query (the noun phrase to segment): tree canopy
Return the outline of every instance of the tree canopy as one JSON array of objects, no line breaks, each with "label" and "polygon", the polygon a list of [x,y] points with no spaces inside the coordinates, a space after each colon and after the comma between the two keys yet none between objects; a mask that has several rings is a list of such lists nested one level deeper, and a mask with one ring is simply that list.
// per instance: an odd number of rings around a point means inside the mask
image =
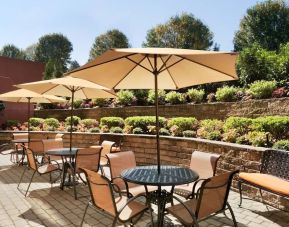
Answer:
[{"label": "tree canopy", "polygon": [[20,49],[14,45],[12,44],[8,44],[4,46],[3,47],[0,51],[0,56],[3,56],[16,59],[24,59],[25,61],[26,57],[26,56],[24,52]]},{"label": "tree canopy", "polygon": [[45,63],[47,68],[49,69],[45,69],[45,73],[44,78],[48,79],[61,76],[65,72],[67,71],[67,67],[70,61],[70,55],[73,49],[72,44],[68,39],[68,38],[61,34],[54,33],[52,34],[45,35],[40,38],[35,51],[35,60],[41,62]]},{"label": "tree canopy", "polygon": [[146,40],[143,44],[144,47],[164,47],[173,48],[196,49],[206,50],[213,46],[213,34],[205,24],[200,20],[196,18],[191,14],[184,13],[173,17],[171,17],[167,23],[157,25],[148,31],[146,36]]},{"label": "tree canopy", "polygon": [[120,31],[116,29],[115,29],[107,31],[107,32],[96,37],[92,47],[90,51],[89,58],[90,61],[103,53],[107,50],[113,48],[126,48],[130,47],[130,45],[128,39],[125,34]]},{"label": "tree canopy", "polygon": [[254,6],[248,9],[247,13],[241,21],[239,31],[236,32],[234,39],[234,47],[235,51],[239,51],[245,48],[250,46],[255,43],[268,50],[278,50],[280,45],[289,42],[289,8],[283,0],[269,0],[261,3],[258,3]]}]

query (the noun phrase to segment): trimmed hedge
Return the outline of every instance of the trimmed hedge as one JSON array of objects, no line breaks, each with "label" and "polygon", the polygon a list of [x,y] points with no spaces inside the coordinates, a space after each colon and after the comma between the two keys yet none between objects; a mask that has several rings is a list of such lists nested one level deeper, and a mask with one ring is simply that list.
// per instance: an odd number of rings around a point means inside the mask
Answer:
[{"label": "trimmed hedge", "polygon": [[118,127],[123,128],[124,126],[124,122],[123,118],[119,117],[104,117],[100,119],[100,124],[101,126],[105,126],[105,125],[110,129],[112,127]]}]

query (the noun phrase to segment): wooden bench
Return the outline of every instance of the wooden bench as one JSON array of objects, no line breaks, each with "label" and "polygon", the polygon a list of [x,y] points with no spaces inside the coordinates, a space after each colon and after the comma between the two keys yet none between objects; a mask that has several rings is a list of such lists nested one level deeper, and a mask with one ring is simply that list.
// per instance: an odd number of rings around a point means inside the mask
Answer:
[{"label": "wooden bench", "polygon": [[[269,149],[264,151],[261,163],[259,166],[259,171],[261,172],[255,173],[241,172],[239,175],[239,179],[238,184],[240,195],[240,202],[239,207],[242,203],[242,183],[250,185],[259,189],[262,198],[262,190],[278,195],[282,197],[289,198],[289,152],[282,150]],[[245,171],[248,166],[244,166]]]}]

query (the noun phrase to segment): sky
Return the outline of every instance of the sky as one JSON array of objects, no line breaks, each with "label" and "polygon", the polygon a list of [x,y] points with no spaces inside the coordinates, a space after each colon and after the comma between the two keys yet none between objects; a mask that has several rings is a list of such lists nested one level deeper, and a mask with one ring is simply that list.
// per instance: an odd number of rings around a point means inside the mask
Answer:
[{"label": "sky", "polygon": [[11,0],[1,2],[0,27],[0,48],[7,44],[13,44],[22,49],[24,49],[32,44],[36,43],[41,36],[51,33],[63,33],[73,44],[72,60],[77,60],[81,65],[86,63],[88,59],[90,49],[96,37],[110,29],[119,29],[127,36],[132,47],[141,47],[145,39],[147,31],[158,24],[165,23],[171,17],[184,12],[191,13],[197,18],[207,25],[214,35],[214,41],[220,45],[220,50],[225,51],[229,51],[233,50],[233,43],[234,33],[238,30],[240,21],[246,13],[247,9],[262,1],[248,0],[141,0],[102,0],[36,0]]}]

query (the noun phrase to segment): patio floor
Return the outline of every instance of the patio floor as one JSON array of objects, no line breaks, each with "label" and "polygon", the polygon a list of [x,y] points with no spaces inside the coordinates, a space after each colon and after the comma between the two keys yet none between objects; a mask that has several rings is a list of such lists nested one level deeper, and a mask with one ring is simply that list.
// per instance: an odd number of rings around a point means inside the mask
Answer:
[{"label": "patio floor", "polygon": [[[59,189],[59,184],[54,184],[52,188],[48,182],[48,178],[36,176],[31,186],[30,192],[26,198],[17,190],[17,186],[23,167],[19,167],[11,164],[8,156],[0,155],[0,226],[3,227],[17,226],[21,227],[30,226],[47,226],[51,227],[58,226],[79,226],[84,210],[89,197],[83,197],[78,200],[74,200],[72,189],[67,188],[63,191]],[[267,227],[280,226],[285,227],[289,226],[289,214],[275,209],[271,207],[267,207],[261,203],[250,200],[244,200],[242,208],[238,208],[239,196],[236,192],[231,192],[229,198],[237,220],[240,227],[249,226],[269,226]],[[112,218],[108,215],[102,213],[93,209],[89,209],[86,218],[86,222],[84,226],[111,226]],[[232,221],[221,214],[200,223],[200,226],[232,226]],[[146,226],[150,219],[146,213],[136,226]],[[88,195],[87,187],[79,185],[78,189],[79,195]],[[20,188],[24,191],[28,184],[28,180],[27,176],[31,176],[31,170],[26,176],[23,183]],[[167,220],[177,226],[181,226],[176,220],[168,215]]]}]

